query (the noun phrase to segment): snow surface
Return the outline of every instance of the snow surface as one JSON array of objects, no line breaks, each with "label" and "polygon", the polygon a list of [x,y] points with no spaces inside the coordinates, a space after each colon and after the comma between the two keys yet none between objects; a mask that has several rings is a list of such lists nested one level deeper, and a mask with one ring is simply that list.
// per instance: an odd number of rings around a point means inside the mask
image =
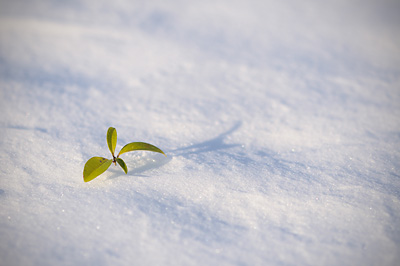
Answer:
[{"label": "snow surface", "polygon": [[[398,1],[351,1],[345,0],[317,1],[22,1],[0,1],[0,161],[0,265],[397,265],[400,260],[400,46],[400,5]],[[109,126],[115,126],[119,136],[117,150],[130,141],[148,141],[164,150],[169,157],[147,151],[123,154],[129,170],[128,176],[118,167],[113,166],[105,173],[89,183],[84,183],[82,173],[85,162],[92,156],[110,156],[105,138]]]}]

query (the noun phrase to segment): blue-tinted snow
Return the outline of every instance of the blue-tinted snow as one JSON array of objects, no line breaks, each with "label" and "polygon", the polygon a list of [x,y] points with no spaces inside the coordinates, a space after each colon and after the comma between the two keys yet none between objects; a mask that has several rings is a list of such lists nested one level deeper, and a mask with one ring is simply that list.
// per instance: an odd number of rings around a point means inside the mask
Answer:
[{"label": "blue-tinted snow", "polygon": [[[399,4],[395,1],[253,1],[0,1],[0,161],[0,265],[396,265],[400,259],[400,93]],[[89,183],[83,183],[82,173],[85,162],[92,156],[109,156],[105,137],[108,126],[116,126],[118,133],[118,149],[130,141],[147,141],[163,149],[169,157],[146,152],[123,154],[130,173],[113,166],[104,174]]]}]

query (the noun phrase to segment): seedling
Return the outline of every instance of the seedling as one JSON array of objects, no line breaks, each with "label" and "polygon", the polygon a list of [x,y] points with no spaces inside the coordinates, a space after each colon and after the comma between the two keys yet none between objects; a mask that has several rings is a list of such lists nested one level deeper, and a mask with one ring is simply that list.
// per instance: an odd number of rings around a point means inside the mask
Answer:
[{"label": "seedling", "polygon": [[112,159],[109,159],[101,157],[93,157],[89,159],[84,166],[83,175],[84,182],[88,182],[100,175],[108,169],[112,163],[119,164],[126,174],[129,172],[125,163],[119,156],[124,153],[137,150],[143,150],[156,152],[164,154],[166,156],[164,152],[160,149],[153,145],[147,143],[141,142],[133,142],[125,145],[120,151],[116,157],[115,154],[115,150],[117,142],[117,133],[115,128],[110,127],[107,132],[107,141],[109,149],[112,155]]}]

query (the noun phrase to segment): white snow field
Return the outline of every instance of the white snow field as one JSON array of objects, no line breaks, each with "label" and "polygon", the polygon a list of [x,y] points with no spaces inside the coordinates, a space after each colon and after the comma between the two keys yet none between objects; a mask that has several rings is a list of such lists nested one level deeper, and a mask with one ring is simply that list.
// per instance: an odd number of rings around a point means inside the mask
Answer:
[{"label": "white snow field", "polygon": [[[399,265],[400,253],[400,5],[397,0],[274,1],[243,0],[239,1],[25,1],[0,1],[0,161],[0,265],[342,265]],[[111,157],[106,141],[106,131],[112,125],[118,132],[117,152],[125,143],[135,141],[149,142],[163,149],[167,155],[143,151],[122,154],[129,170],[127,176],[119,166],[114,166],[91,182],[85,183],[82,175],[85,162],[93,156]]]}]

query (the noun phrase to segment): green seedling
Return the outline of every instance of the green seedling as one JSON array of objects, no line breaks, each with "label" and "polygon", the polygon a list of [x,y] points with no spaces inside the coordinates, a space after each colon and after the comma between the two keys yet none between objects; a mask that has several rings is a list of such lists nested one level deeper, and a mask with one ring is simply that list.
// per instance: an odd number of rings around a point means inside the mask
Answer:
[{"label": "green seedling", "polygon": [[143,150],[156,152],[164,154],[166,156],[164,152],[160,149],[153,145],[147,143],[141,142],[133,142],[125,145],[120,151],[116,157],[115,154],[115,150],[117,142],[117,133],[115,128],[110,127],[107,132],[107,141],[109,149],[112,155],[112,159],[109,159],[101,157],[93,157],[89,159],[86,163],[84,167],[83,174],[83,178],[85,182],[89,182],[104,172],[109,168],[112,163],[119,164],[126,174],[129,172],[125,163],[119,156],[124,153],[137,150]]}]

